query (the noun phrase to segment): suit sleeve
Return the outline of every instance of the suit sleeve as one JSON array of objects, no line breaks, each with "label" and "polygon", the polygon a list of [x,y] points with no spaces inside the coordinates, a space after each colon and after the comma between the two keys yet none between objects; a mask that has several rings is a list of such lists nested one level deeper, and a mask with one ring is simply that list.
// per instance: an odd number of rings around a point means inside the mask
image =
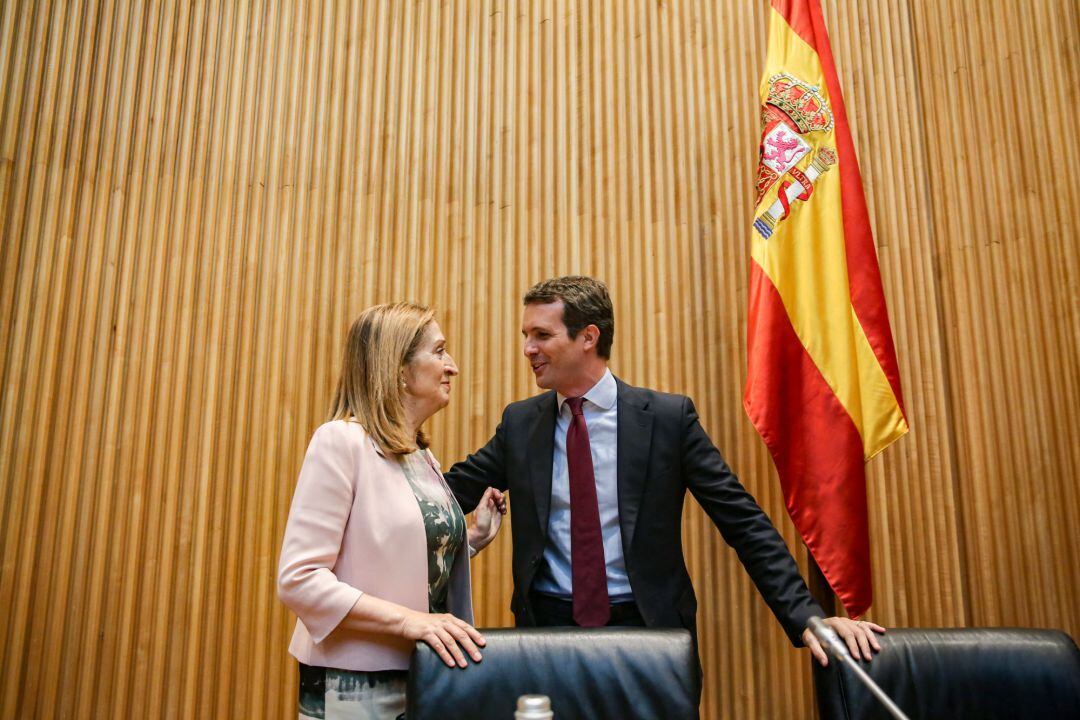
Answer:
[{"label": "suit sleeve", "polygon": [[769,518],[732,472],[702,427],[692,400],[685,398],[682,416],[685,426],[682,449],[683,474],[688,488],[712,520],[726,541],[735,551],[760,593],[794,645],[802,646],[801,636],[811,616],[824,616],[822,609],[812,598],[789,550]]},{"label": "suit sleeve", "polygon": [[320,643],[334,631],[362,595],[362,591],[339,580],[333,571],[353,502],[352,476],[355,472],[353,455],[347,441],[325,426],[316,432],[309,446],[296,487],[285,531],[279,564],[277,588],[279,597],[301,620],[316,644]]},{"label": "suit sleeve", "polygon": [[446,481],[462,509],[466,513],[473,512],[489,485],[501,491],[507,491],[505,447],[505,412],[502,420],[496,429],[495,433],[488,443],[462,461],[455,464],[444,475]]}]

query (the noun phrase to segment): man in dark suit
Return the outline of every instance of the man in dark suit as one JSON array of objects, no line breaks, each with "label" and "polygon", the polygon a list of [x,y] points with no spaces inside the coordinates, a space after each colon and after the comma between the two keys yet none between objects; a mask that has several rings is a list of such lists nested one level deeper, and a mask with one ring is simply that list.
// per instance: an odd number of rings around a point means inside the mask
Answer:
[{"label": "man in dark suit", "polygon": [[[809,617],[825,615],[811,597],[784,542],[764,512],[736,479],[700,424],[693,402],[687,397],[630,386],[615,378],[607,367],[614,331],[613,307],[605,285],[588,277],[570,276],[541,282],[525,294],[522,327],[524,350],[539,386],[550,391],[507,406],[493,437],[483,448],[452,467],[445,477],[466,513],[476,506],[488,485],[509,493],[513,511],[513,610],[518,626],[579,626],[629,625],[688,628],[696,637],[696,599],[681,548],[682,503],[687,489],[697,499],[739,558],[794,646],[808,645],[824,665],[828,659],[806,627]],[[869,660],[881,627],[840,617],[827,620],[847,640],[853,654]]]}]

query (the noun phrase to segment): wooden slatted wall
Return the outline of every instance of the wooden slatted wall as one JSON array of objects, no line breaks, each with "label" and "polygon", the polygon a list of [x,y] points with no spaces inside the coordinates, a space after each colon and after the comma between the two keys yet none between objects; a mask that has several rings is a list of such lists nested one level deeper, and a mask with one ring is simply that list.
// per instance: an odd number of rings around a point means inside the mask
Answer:
[{"label": "wooden slatted wall", "polygon": [[[285,650],[293,619],[275,600],[274,568],[291,492],[308,437],[325,414],[347,322],[371,303],[408,297],[435,305],[463,373],[450,408],[432,422],[436,452],[446,465],[487,440],[505,403],[534,392],[518,343],[519,296],[535,280],[568,272],[591,273],[610,282],[618,311],[614,369],[628,381],[695,396],[708,431],[796,549],[767,455],[741,409],[751,184],[759,134],[756,101],[768,10],[766,1],[375,2],[11,0],[0,5],[0,673],[0,717],[294,717],[295,669]],[[965,0],[824,2],[866,180],[913,433],[870,465],[876,619],[896,625],[1039,625],[1080,632],[1080,437],[1080,150],[1069,133],[1080,96],[1080,9],[1070,0],[1006,0],[974,7]],[[700,598],[706,718],[811,718],[808,661],[791,649],[731,553],[695,506],[687,506],[684,539]],[[509,543],[506,535],[475,563],[480,625],[509,624]]]}]

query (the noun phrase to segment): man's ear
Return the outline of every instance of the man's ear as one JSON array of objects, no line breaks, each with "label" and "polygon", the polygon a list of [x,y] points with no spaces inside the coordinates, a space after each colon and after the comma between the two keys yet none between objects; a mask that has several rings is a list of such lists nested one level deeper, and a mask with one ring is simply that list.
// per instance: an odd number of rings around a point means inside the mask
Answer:
[{"label": "man's ear", "polygon": [[599,328],[594,324],[590,324],[581,331],[585,334],[585,346],[587,350],[589,347],[595,348],[598,344],[600,333]]}]

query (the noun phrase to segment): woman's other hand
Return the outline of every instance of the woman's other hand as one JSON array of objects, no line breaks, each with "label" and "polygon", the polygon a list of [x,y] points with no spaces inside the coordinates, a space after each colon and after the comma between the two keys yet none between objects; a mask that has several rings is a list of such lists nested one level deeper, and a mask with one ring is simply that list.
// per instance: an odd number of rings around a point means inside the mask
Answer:
[{"label": "woman's other hand", "polygon": [[402,636],[413,641],[423,641],[435,651],[447,666],[464,668],[468,665],[463,653],[468,653],[475,663],[483,660],[479,648],[486,644],[482,634],[469,624],[450,614],[433,614],[414,611],[408,611],[399,631]]},{"label": "woman's other hand", "polygon": [[502,518],[506,511],[506,502],[504,494],[495,488],[488,487],[475,510],[474,523],[468,530],[468,540],[471,547],[478,552],[488,545],[497,535],[501,527]]}]

